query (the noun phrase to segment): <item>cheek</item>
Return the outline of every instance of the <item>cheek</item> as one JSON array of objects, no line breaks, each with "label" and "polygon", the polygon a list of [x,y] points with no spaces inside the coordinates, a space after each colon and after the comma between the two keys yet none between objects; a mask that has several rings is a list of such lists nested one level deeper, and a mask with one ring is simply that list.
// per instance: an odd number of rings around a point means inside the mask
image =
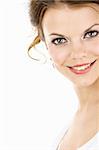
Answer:
[{"label": "cheek", "polygon": [[94,47],[93,46],[92,52],[94,55],[98,55],[99,57],[99,44],[97,45]]},{"label": "cheek", "polygon": [[60,48],[61,49],[52,48],[47,49],[49,50],[49,53],[55,63],[61,65],[65,62],[66,62],[66,61],[69,56],[69,52],[67,52],[67,51]]},{"label": "cheek", "polygon": [[90,45],[91,46],[87,45],[86,49],[94,55],[98,56],[97,55],[99,56],[99,39],[98,41],[90,44]]}]

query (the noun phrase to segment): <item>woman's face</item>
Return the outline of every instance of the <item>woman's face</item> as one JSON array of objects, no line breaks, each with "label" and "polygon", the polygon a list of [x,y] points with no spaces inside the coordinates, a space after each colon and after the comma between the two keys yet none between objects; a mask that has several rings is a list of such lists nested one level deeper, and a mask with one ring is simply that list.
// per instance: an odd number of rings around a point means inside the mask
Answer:
[{"label": "woman's face", "polygon": [[53,60],[56,67],[61,73],[72,81],[72,82],[78,86],[88,86],[93,84],[98,78],[99,80],[99,6],[97,5],[91,4],[93,5],[88,5],[85,7],[70,8],[66,5],[62,5],[61,7],[51,8],[48,9],[45,14],[42,22],[42,26],[45,38],[46,45],[48,49],[49,53]]}]

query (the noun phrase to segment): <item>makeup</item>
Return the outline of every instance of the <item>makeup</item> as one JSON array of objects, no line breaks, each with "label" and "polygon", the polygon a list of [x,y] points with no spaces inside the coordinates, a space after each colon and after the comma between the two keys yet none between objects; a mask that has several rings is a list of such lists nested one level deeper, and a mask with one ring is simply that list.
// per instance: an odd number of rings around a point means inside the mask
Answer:
[{"label": "makeup", "polygon": [[82,75],[88,73],[89,72],[96,61],[97,60],[93,61],[92,63],[78,64],[74,66],[70,67],[69,65],[68,67],[70,70],[71,71],[76,74],[78,75]]}]

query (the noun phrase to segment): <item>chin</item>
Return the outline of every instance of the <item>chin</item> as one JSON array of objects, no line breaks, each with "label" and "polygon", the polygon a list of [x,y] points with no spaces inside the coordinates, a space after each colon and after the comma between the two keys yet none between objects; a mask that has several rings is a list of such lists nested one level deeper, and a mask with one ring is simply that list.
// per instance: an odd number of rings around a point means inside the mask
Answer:
[{"label": "chin", "polygon": [[80,75],[82,76],[74,76],[73,74],[69,74],[71,73],[67,71],[66,73],[64,70],[64,68],[62,69],[58,67],[56,67],[58,71],[62,74],[74,84],[74,86],[81,87],[89,87],[95,85],[97,82],[99,85],[99,70],[95,69],[97,70],[94,70],[95,72],[90,73],[84,76]]},{"label": "chin", "polygon": [[83,79],[78,81],[77,79],[76,81],[72,80],[72,82],[73,84],[78,87],[89,87],[93,86],[98,83],[99,83],[99,78],[92,78],[90,79],[90,78],[85,80]]}]

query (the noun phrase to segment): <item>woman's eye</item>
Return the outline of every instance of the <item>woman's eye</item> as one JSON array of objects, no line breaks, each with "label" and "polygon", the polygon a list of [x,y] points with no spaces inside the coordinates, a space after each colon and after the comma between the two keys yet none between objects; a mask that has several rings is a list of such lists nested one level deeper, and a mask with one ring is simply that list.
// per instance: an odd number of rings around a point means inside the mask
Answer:
[{"label": "woman's eye", "polygon": [[56,45],[64,44],[66,41],[66,39],[64,38],[57,38],[53,40],[52,39],[52,43]]},{"label": "woman's eye", "polygon": [[86,33],[85,32],[84,38],[93,38],[99,35],[99,31],[93,30],[95,31],[90,31]]}]

